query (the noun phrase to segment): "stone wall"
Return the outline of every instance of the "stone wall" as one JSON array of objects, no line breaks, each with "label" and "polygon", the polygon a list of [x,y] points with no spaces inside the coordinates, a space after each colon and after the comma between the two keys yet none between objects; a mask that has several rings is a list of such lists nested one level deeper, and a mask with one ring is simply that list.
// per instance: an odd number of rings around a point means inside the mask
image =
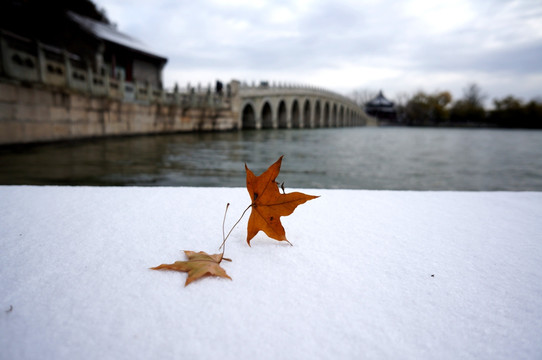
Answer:
[{"label": "stone wall", "polygon": [[92,96],[64,88],[5,81],[0,81],[0,145],[76,139],[94,137],[183,132],[184,131],[202,131],[225,130],[240,128],[239,114],[234,111],[240,105],[231,103],[239,101],[224,101],[218,104],[197,104],[183,105],[183,102],[133,102],[107,97]]}]

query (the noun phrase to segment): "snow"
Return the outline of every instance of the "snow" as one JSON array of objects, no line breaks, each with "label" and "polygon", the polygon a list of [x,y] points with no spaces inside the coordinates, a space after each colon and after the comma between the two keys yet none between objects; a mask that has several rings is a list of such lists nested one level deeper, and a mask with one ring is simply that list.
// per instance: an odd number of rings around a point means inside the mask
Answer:
[{"label": "snow", "polygon": [[149,188],[0,186],[0,359],[145,359],[149,358],[294,359],[362,358],[367,359],[541,359],[542,351],[542,192],[422,192],[297,189],[321,197],[300,206],[291,216],[281,218],[292,245],[268,239],[262,232],[246,245],[246,215],[227,242],[226,255],[234,261],[221,263],[233,280],[206,277],[184,288],[185,273],[152,271],[149,267],[184,259],[181,249],[217,253],[222,234],[221,224],[226,203],[231,203],[226,222],[227,232],[250,201],[247,191],[241,188]]}]

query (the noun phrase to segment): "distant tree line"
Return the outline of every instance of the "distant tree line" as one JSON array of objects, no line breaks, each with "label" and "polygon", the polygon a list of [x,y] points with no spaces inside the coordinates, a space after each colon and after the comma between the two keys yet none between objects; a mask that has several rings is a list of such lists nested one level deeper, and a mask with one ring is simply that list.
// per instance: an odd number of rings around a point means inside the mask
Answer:
[{"label": "distant tree line", "polygon": [[[427,93],[423,91],[419,91],[413,94],[402,94],[395,99],[395,107],[397,114],[395,121],[391,122],[398,125],[417,126],[489,127],[524,128],[542,129],[542,99],[536,99],[526,102],[511,95],[503,98],[493,100],[493,108],[489,110],[484,109],[484,102],[487,97],[477,84],[470,84],[464,90],[462,98],[454,101],[449,91],[439,91],[432,93]],[[374,94],[369,91],[356,91],[351,95],[360,105],[366,103]]]},{"label": "distant tree line", "polygon": [[532,100],[524,104],[520,99],[515,98],[512,96],[508,96],[500,100],[496,99],[494,101],[495,109],[490,112],[488,118],[489,122],[499,126],[512,128],[516,127],[523,128],[542,128],[542,101]]}]

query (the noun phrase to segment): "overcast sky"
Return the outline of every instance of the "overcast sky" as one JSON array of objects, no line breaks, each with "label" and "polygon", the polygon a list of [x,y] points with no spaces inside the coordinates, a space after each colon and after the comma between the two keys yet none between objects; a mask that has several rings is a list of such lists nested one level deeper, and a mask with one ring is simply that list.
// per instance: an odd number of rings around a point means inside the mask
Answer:
[{"label": "overcast sky", "polygon": [[304,83],[323,87],[344,94],[357,90],[382,90],[391,99],[403,92],[449,90],[457,100],[468,83],[476,82],[490,99],[511,94],[527,100],[542,96],[542,0],[513,1],[501,0],[406,1],[280,0],[94,0],[99,8],[104,8],[110,20],[117,24],[119,30],[138,38],[157,53],[169,58],[164,73],[165,86],[172,87],[176,81],[183,87],[187,82],[207,84],[218,79],[226,82],[230,80]]}]

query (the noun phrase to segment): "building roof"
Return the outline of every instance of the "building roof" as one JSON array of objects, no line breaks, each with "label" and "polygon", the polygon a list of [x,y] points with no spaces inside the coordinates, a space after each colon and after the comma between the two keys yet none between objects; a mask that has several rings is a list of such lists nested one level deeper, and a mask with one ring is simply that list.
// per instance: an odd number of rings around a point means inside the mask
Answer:
[{"label": "building roof", "polygon": [[394,103],[385,98],[381,90],[377,96],[377,97],[366,103],[366,107],[374,107],[378,108],[387,107],[393,107]]},{"label": "building roof", "polygon": [[100,39],[111,42],[161,60],[165,62],[168,61],[166,57],[159,55],[154,52],[145,44],[139,40],[132,37],[119,31],[112,25],[103,23],[77,14],[70,11],[68,11],[68,16],[85,30]]}]

